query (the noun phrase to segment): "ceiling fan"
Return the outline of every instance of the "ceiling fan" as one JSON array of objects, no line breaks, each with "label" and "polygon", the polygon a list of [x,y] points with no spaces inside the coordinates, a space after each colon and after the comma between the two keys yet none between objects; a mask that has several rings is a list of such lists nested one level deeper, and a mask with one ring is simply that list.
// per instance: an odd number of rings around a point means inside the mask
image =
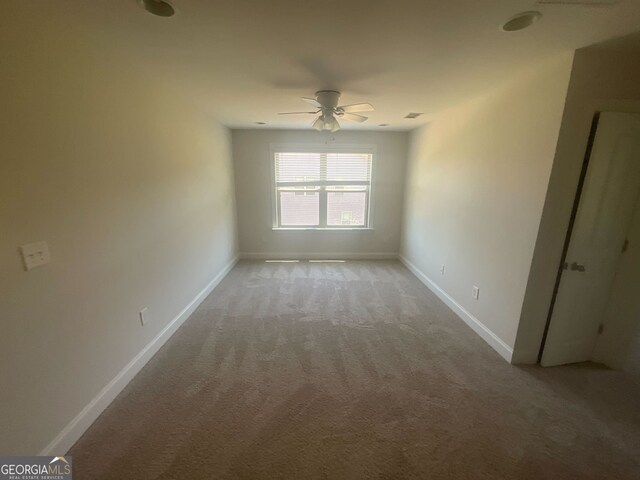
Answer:
[{"label": "ceiling fan", "polygon": [[301,99],[316,108],[316,111],[298,112],[291,112],[279,113],[279,115],[287,115],[306,114],[319,115],[311,125],[318,131],[328,131],[335,132],[341,128],[339,123],[338,118],[361,123],[367,120],[368,117],[361,115],[355,112],[362,112],[373,111],[374,107],[368,103],[363,103],[339,106],[338,104],[341,94],[340,92],[331,90],[323,90],[316,92],[315,98],[303,97]]}]

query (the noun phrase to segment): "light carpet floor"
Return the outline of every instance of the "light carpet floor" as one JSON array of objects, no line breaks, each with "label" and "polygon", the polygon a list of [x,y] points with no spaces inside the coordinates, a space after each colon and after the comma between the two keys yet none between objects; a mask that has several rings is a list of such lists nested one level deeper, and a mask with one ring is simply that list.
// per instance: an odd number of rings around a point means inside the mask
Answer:
[{"label": "light carpet floor", "polygon": [[589,364],[548,369],[510,366],[398,262],[349,262],[342,264],[271,264],[247,260],[236,267],[72,448],[75,480],[81,479],[466,479],[575,479],[640,479],[640,387],[630,376]]}]

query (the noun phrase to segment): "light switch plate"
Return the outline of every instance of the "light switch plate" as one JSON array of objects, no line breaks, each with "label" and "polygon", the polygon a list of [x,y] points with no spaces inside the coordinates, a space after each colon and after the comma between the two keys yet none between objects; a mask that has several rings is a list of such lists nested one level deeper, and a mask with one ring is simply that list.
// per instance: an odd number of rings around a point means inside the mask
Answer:
[{"label": "light switch plate", "polygon": [[19,247],[23,260],[25,270],[27,271],[38,266],[46,264],[50,262],[50,256],[46,240],[23,245]]}]

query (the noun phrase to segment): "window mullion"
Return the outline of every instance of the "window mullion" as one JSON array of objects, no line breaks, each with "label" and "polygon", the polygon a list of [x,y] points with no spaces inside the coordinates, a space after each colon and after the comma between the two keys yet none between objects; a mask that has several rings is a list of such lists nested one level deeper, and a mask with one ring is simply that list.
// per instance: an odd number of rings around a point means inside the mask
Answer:
[{"label": "window mullion", "polygon": [[369,185],[366,190],[365,199],[365,213],[364,222],[366,227],[369,227],[371,221],[370,214],[370,194],[371,190]]},{"label": "window mullion", "polygon": [[[319,221],[321,229],[327,227],[327,192],[325,186],[321,186],[319,194],[320,195],[319,202]],[[327,178],[327,157],[326,153],[321,153],[320,160],[320,178],[321,182],[326,182]]]},{"label": "window mullion", "polygon": [[276,222],[277,226],[280,227],[282,226],[282,220],[281,205],[282,207],[281,200],[281,193],[279,189],[276,189],[276,217],[277,215]]}]

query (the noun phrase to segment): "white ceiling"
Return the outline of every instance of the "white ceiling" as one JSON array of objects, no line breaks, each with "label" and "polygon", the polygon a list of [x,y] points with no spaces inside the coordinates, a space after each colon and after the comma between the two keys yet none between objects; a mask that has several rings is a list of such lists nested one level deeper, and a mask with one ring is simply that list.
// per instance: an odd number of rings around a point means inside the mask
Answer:
[{"label": "white ceiling", "polygon": [[[94,40],[132,55],[136,61],[173,84],[227,126],[238,128],[256,127],[254,121],[268,122],[264,128],[309,128],[312,117],[279,117],[276,112],[307,110],[298,96],[311,96],[318,89],[337,89],[343,92],[342,103],[371,102],[376,108],[369,121],[359,126],[342,122],[345,128],[377,129],[379,123],[388,123],[391,130],[408,130],[428,120],[435,112],[485,90],[525,68],[531,68],[545,58],[640,29],[640,0],[621,0],[618,5],[598,8],[572,5],[538,5],[535,0],[265,0],[172,0],[178,14],[171,18],[156,17],[139,8],[135,0],[65,0],[72,6],[63,13],[82,25]],[[540,10],[544,16],[528,30],[512,33],[501,32],[498,26],[515,14],[527,10]],[[426,113],[414,121],[402,118],[409,112]]]}]

